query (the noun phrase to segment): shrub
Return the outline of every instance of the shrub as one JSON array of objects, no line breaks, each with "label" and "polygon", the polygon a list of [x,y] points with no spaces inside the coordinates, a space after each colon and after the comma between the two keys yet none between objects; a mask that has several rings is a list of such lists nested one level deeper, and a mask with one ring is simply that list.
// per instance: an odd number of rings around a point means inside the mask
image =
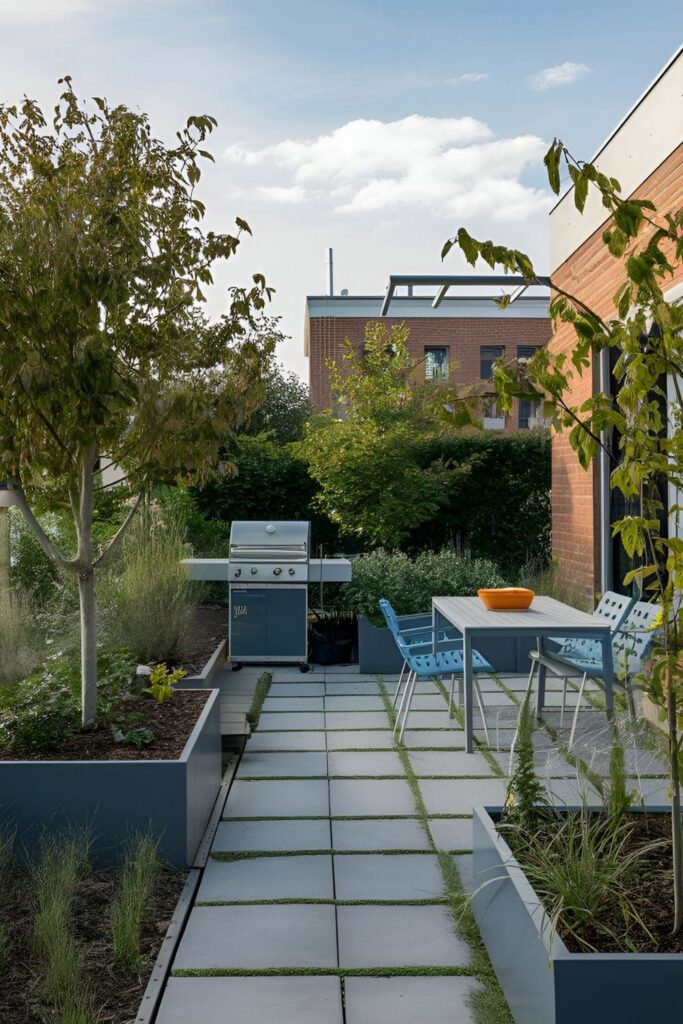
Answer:
[{"label": "shrub", "polygon": [[[77,659],[57,657],[50,660],[28,678],[11,687],[5,687],[0,693],[0,746],[10,749],[50,750],[58,746],[64,738],[74,734],[80,727],[80,665]],[[129,690],[133,665],[127,652],[114,650],[98,652],[100,679],[98,690],[98,709],[101,720],[108,721],[114,713],[116,706]]]},{"label": "shrub", "polygon": [[42,654],[36,634],[36,609],[28,597],[21,592],[0,592],[0,685],[12,685],[25,678],[33,672],[42,659]]},{"label": "shrub", "polygon": [[398,614],[411,614],[429,611],[433,596],[451,594],[474,595],[480,587],[506,586],[506,581],[496,564],[489,560],[458,554],[450,549],[437,553],[425,552],[413,558],[403,553],[389,554],[381,549],[358,557],[352,563],[352,581],[341,589],[338,598],[340,605],[366,615],[374,625],[384,625],[384,619],[378,605],[379,599],[383,597],[389,600]]},{"label": "shrub", "polygon": [[165,523],[157,515],[140,515],[131,527],[124,541],[121,559],[108,575],[101,589],[102,602],[106,606],[105,621],[113,642],[125,647],[141,662],[163,661],[172,655],[189,626],[195,602],[194,588],[180,562],[190,554],[181,529],[176,522]]}]

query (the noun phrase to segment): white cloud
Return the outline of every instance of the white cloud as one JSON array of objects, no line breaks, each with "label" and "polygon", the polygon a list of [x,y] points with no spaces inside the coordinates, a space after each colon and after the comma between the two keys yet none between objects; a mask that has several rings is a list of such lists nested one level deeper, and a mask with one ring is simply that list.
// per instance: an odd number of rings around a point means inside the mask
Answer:
[{"label": "white cloud", "polygon": [[446,79],[446,84],[456,85],[459,84],[468,84],[475,83],[486,80],[490,77],[488,73],[476,72],[467,72]]},{"label": "white cloud", "polygon": [[497,139],[486,124],[471,117],[441,118],[413,115],[393,122],[359,119],[345,124],[331,132],[311,140],[288,139],[258,148],[242,144],[229,147],[224,156],[241,175],[241,184],[262,199],[285,204],[323,202],[340,215],[404,209],[425,209],[437,214],[447,213],[462,216],[484,213],[494,221],[519,220],[547,206],[548,198],[544,191],[524,185],[520,179],[529,167],[540,162],[546,147],[540,138],[530,135]]},{"label": "white cloud", "polygon": [[561,64],[548,68],[527,76],[529,82],[532,88],[539,91],[558,86],[571,84],[588,73],[592,70],[585,64],[567,61]]}]

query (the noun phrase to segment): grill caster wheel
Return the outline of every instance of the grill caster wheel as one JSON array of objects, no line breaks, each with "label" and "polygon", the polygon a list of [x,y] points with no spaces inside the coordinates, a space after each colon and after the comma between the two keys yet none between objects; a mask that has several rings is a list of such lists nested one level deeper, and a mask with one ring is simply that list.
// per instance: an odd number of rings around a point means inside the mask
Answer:
[{"label": "grill caster wheel", "polygon": [[241,670],[242,666],[243,665],[239,662],[233,661],[231,664],[231,668],[233,672],[236,672]]},{"label": "grill caster wheel", "polygon": [[299,669],[301,673],[306,673],[310,671],[310,665],[307,663],[303,663],[299,665]]}]

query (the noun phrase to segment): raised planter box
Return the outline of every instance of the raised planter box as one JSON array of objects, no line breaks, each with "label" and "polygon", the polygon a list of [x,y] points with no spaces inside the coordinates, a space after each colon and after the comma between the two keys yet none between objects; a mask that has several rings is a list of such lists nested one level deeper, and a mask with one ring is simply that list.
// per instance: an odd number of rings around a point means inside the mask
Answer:
[{"label": "raised planter box", "polygon": [[[400,672],[403,663],[388,627],[374,627],[364,615],[358,619],[358,630],[359,668],[361,672],[370,673],[392,674]],[[529,652],[536,647],[536,641],[532,638],[491,638],[477,638],[476,648],[490,663],[498,673],[510,673],[527,674],[529,670]],[[401,621],[408,628],[415,628],[423,625],[430,628],[432,620],[429,613],[409,616],[401,616]]]},{"label": "raised planter box", "polygon": [[[474,807],[473,824],[473,911],[497,976],[517,1024],[642,1024],[647,1021],[675,1020],[680,1016],[683,954],[574,953],[569,951],[553,928],[547,915],[506,842],[497,831],[492,815],[499,815],[502,809]],[[667,813],[667,809],[657,807],[647,811]]]},{"label": "raised planter box", "polygon": [[0,761],[0,813],[17,826],[17,850],[20,854],[31,846],[44,827],[59,827],[67,823],[92,827],[93,853],[98,864],[107,865],[118,862],[130,831],[150,829],[160,840],[160,856],[175,868],[191,866],[221,785],[220,695],[218,690],[207,690],[207,701],[179,758],[174,760],[78,761]]}]

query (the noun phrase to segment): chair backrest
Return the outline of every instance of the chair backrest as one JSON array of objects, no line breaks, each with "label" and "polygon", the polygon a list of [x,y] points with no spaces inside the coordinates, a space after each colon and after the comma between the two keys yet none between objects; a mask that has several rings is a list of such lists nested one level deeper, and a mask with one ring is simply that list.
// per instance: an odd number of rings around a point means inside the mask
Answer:
[{"label": "chair backrest", "polygon": [[634,598],[630,596],[618,594],[607,590],[602,596],[593,614],[596,616],[604,618],[611,622],[613,631],[619,628],[635,602]]},{"label": "chair backrest", "polygon": [[398,638],[400,631],[398,619],[392,606],[387,599],[381,598],[379,601],[379,605],[389,628],[395,638]]},{"label": "chair backrest", "polygon": [[[613,634],[620,627],[634,603],[634,598],[608,591],[603,594],[593,615],[610,621]],[[593,638],[584,637],[570,639],[565,645],[562,654],[570,657],[590,660],[601,656],[600,644]]]},{"label": "chair backrest", "polygon": [[646,602],[636,602],[631,608],[614,636],[613,645],[614,668],[618,676],[631,676],[641,671],[645,658],[649,652],[658,631],[653,625],[656,619],[661,613],[661,606]]}]

